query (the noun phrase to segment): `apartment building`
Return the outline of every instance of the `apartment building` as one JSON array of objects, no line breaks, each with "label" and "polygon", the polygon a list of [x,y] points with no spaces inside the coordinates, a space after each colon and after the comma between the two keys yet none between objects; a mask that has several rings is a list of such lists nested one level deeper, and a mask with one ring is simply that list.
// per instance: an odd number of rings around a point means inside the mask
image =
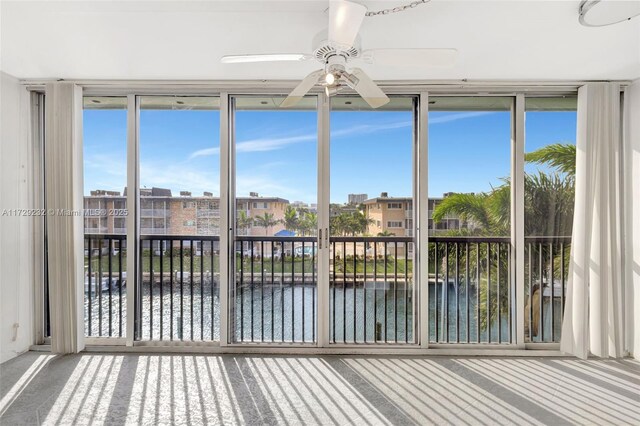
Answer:
[{"label": "apartment building", "polygon": [[[413,230],[413,199],[410,197],[390,197],[387,192],[383,192],[379,197],[368,199],[363,202],[367,216],[372,221],[368,227],[368,234],[372,235],[385,234],[392,234],[396,236],[412,236]],[[438,198],[429,198],[428,203],[429,230],[430,234],[435,234],[444,233],[450,230],[463,229],[469,225],[456,216],[448,215],[441,221],[435,224],[432,218],[434,209],[444,198],[451,194],[444,194],[444,197]]]},{"label": "apartment building", "polygon": [[[247,227],[242,230],[239,226],[237,230],[239,235],[261,236],[272,235],[284,229],[282,222],[286,208],[289,204],[288,200],[277,197],[261,197],[257,192],[251,192],[249,197],[238,197],[236,200],[236,213],[238,217],[243,210],[248,218],[253,219],[253,223],[249,223]],[[255,220],[259,217],[265,217],[265,215],[272,215],[273,219],[277,223],[267,228],[256,224]]]},{"label": "apartment building", "polygon": [[364,193],[360,193],[362,194],[348,194],[348,204],[360,204],[367,200],[368,198],[368,194]]},{"label": "apartment building", "polygon": [[114,234],[126,234],[126,196],[120,195],[120,192],[114,191],[96,190],[90,192],[90,195],[84,197],[84,204],[85,214],[84,221],[85,233]]},{"label": "apartment building", "polygon": [[[220,235],[220,199],[209,192],[204,192],[202,196],[193,196],[191,192],[182,191],[179,196],[174,196],[168,188],[140,188],[140,232],[144,235]],[[125,234],[127,213],[126,206],[126,187],[122,195],[116,191],[94,190],[89,195],[84,197],[85,219],[85,233],[114,234]],[[243,213],[253,222],[258,217],[264,217],[265,214],[272,215],[275,224],[267,228],[250,223],[238,231],[239,235],[262,236],[275,233],[285,228],[281,223],[289,201],[278,197],[262,197],[252,192],[249,197],[237,197],[237,214]]]}]

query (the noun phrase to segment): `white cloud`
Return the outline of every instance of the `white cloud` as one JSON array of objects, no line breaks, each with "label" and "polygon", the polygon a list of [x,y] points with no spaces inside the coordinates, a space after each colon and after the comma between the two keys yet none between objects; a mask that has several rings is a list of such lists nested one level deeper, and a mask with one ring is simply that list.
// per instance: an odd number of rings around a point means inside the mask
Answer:
[{"label": "white cloud", "polygon": [[239,142],[236,146],[236,153],[249,152],[259,152],[270,151],[280,149],[288,145],[304,142],[314,141],[318,138],[316,134],[307,134],[288,137],[269,139],[261,139]]},{"label": "white cloud", "polygon": [[[316,134],[305,134],[301,135],[288,137],[272,138],[257,139],[239,142],[236,145],[236,153],[251,152],[263,152],[281,149],[288,145],[304,142],[314,141],[318,138]],[[189,156],[189,159],[205,156],[219,155],[220,151],[219,147],[209,148],[196,151]]]},{"label": "white cloud", "polygon": [[215,148],[210,148],[198,150],[193,152],[189,157],[189,159],[193,159],[198,157],[209,156],[219,155],[220,151],[220,147],[213,147]]},{"label": "white cloud", "polygon": [[496,113],[492,111],[473,111],[471,112],[467,112],[453,113],[429,119],[429,125],[434,124],[445,123],[452,122],[469,118],[473,118]]},{"label": "white cloud", "polygon": [[[317,133],[309,133],[300,135],[284,137],[255,139],[251,140],[238,142],[236,146],[236,153],[251,152],[263,152],[281,149],[289,145],[298,143],[316,141],[317,137]],[[331,132],[332,137],[341,137],[360,134],[367,134],[382,131],[408,127],[412,126],[412,121],[403,121],[390,123],[371,125],[367,124],[361,125],[357,125],[342,129],[339,129]],[[206,156],[218,155],[220,151],[218,147],[199,150],[192,153],[189,157],[189,159]]]},{"label": "white cloud", "polygon": [[331,137],[341,137],[353,135],[366,134],[383,131],[410,127],[413,125],[412,121],[398,121],[400,122],[395,122],[379,124],[367,124],[357,125],[342,129],[338,129],[331,132]]},{"label": "white cloud", "polygon": [[[312,142],[317,140],[317,133],[308,133],[294,136],[254,139],[236,143],[236,153],[249,152],[260,152],[273,151],[284,148],[289,145],[306,142]],[[341,129],[336,129],[331,132],[331,136],[335,138],[367,134],[389,130],[400,129],[413,126],[413,121],[409,120],[378,124],[361,124]],[[494,113],[491,111],[472,111],[468,112],[453,113],[434,118],[429,120],[429,124],[447,123],[464,119],[477,117]],[[203,149],[192,152],[188,159],[216,155],[220,155],[220,147]]]},{"label": "white cloud", "polygon": [[84,156],[84,187],[87,194],[92,190],[99,189],[117,191],[121,192],[126,184],[126,158],[116,154],[90,154]]},{"label": "white cloud", "polygon": [[174,193],[173,195],[178,195],[176,192],[183,190],[190,191],[195,195],[201,195],[205,191],[211,192],[215,195],[219,195],[219,175],[213,171],[207,171],[202,168],[190,168],[188,164],[183,163],[165,164],[150,162],[142,162],[140,166],[140,182],[142,187],[158,187],[171,189]]}]

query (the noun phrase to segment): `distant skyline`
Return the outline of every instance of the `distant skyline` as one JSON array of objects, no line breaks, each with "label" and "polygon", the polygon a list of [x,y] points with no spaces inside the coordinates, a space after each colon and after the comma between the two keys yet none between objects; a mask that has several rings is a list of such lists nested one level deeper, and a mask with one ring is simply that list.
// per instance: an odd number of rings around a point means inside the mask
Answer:
[{"label": "distant skyline", "polygon": [[[250,192],[257,192],[262,196],[274,196],[307,203],[317,203],[317,117],[315,111],[237,111],[235,119],[236,129],[236,187],[238,196],[248,196]],[[371,199],[386,191],[391,196],[412,196],[412,166],[413,120],[411,111],[333,111],[331,115],[330,199],[332,203],[346,203],[349,193],[366,193]],[[510,174],[511,128],[509,112],[460,111],[456,112],[429,112],[429,166],[428,187],[429,197],[440,197],[446,192],[485,192],[500,184]],[[219,196],[219,111],[179,110],[140,110],[140,186],[170,188],[175,195],[184,190],[200,196],[205,190]],[[122,191],[126,184],[126,110],[84,110],[85,195],[96,189]],[[557,142],[575,142],[576,112],[528,112],[526,118],[526,152]],[[526,172],[536,171],[537,165],[526,165]]]}]

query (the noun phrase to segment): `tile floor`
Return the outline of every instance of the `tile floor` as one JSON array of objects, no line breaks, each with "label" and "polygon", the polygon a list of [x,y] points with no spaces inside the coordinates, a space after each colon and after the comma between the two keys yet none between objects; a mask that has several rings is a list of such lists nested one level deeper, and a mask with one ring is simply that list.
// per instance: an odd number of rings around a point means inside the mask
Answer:
[{"label": "tile floor", "polygon": [[592,360],[527,358],[352,356],[154,355],[92,353],[64,356],[56,356],[39,352],[29,352],[0,366],[0,425],[38,424],[190,424],[286,424],[290,425],[311,424],[457,424],[549,424],[640,425],[640,362],[632,360]]}]

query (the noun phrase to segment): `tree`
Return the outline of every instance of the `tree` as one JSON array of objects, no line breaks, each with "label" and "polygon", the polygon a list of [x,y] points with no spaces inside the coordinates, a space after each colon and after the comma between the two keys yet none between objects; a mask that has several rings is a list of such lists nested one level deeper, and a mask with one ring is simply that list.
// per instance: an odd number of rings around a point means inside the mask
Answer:
[{"label": "tree", "polygon": [[545,164],[554,168],[559,172],[565,174],[568,178],[572,179],[575,177],[576,165],[576,145],[567,143],[566,144],[556,143],[544,147],[530,153],[525,154],[525,161],[540,164]]},{"label": "tree", "polygon": [[290,231],[295,231],[299,230],[300,221],[299,220],[298,212],[292,205],[288,205],[284,213],[283,223],[286,229]]},{"label": "tree", "polygon": [[239,230],[244,231],[245,231],[251,226],[253,222],[252,218],[248,217],[246,211],[242,210],[238,212],[238,214],[236,218],[236,226]]},{"label": "tree", "polygon": [[315,229],[317,229],[317,214],[312,212],[304,211],[301,218],[299,221],[299,228],[303,235],[312,234],[314,233]]},{"label": "tree", "polygon": [[395,236],[395,233],[393,233],[387,230],[380,232],[377,235],[377,236],[382,237]]},{"label": "tree", "polygon": [[269,234],[272,227],[282,222],[276,219],[275,218],[274,214],[269,213],[265,213],[261,216],[254,217],[254,225],[265,228],[265,235]]},{"label": "tree", "polygon": [[344,211],[330,218],[330,224],[332,235],[342,235],[344,236],[349,235],[353,236],[365,234],[367,231],[369,224],[373,223],[373,220],[369,219],[365,214],[359,211]]},{"label": "tree", "polygon": [[[525,215],[527,219],[525,223],[525,234],[532,236],[557,235],[570,235],[572,225],[575,172],[575,146],[570,144],[552,144],[525,155],[526,161],[547,165],[553,169],[548,172],[539,171],[534,174],[525,174]],[[472,227],[469,233],[476,235],[510,235],[510,181],[504,178],[505,183],[487,193],[471,194],[453,194],[446,198],[434,209],[433,218],[435,224],[448,215],[455,215],[464,220],[469,221]]]},{"label": "tree", "polygon": [[351,213],[349,220],[350,225],[349,229],[352,233],[353,236],[358,235],[362,235],[366,233],[369,225],[373,223],[373,220],[368,218],[363,212],[357,211]]},{"label": "tree", "polygon": [[448,196],[436,206],[433,212],[433,219],[434,223],[438,223],[446,217],[444,216],[453,215],[457,216],[462,220],[471,222],[482,231],[490,233],[496,227],[496,223],[493,212],[491,210],[491,203],[487,202],[490,195],[485,193],[471,194],[456,193]]},{"label": "tree", "polygon": [[[525,218],[525,236],[570,236],[573,222],[576,147],[571,144],[552,144],[525,155],[525,161],[548,166],[549,170],[524,175]],[[510,181],[504,178],[504,183],[486,193],[472,194],[453,194],[443,200],[434,210],[433,217],[435,223],[449,215],[455,215],[470,222],[470,230],[452,230],[450,234],[506,236],[510,234]],[[497,306],[497,298],[491,298],[491,321],[495,320],[498,311],[505,313],[509,308],[509,300],[506,296],[508,285],[501,285],[500,307]],[[479,286],[480,300],[487,300],[489,291],[496,295],[497,288],[493,279],[490,290],[485,278],[480,280],[485,282]],[[470,250],[477,250],[480,263],[485,271],[488,266],[484,260],[487,255],[487,246],[478,245],[475,249],[471,246]],[[507,271],[506,259],[502,258],[500,262],[490,262],[492,276],[496,277],[497,268]],[[483,328],[488,327],[486,315],[487,306],[486,302],[480,307],[481,313],[480,321]],[[445,262],[446,257],[441,254],[435,254],[434,265],[442,263],[441,271],[448,267]],[[558,257],[554,259],[556,272],[560,263],[568,264],[569,250],[565,250],[565,259]],[[539,289],[531,289],[531,300],[540,297]],[[470,255],[471,270],[476,268],[475,261],[476,256]],[[451,264],[452,255],[449,259],[449,268],[457,266]],[[534,246],[530,249],[535,252],[539,249]],[[541,256],[546,254],[543,246]],[[465,256],[460,257],[464,263]]]}]

